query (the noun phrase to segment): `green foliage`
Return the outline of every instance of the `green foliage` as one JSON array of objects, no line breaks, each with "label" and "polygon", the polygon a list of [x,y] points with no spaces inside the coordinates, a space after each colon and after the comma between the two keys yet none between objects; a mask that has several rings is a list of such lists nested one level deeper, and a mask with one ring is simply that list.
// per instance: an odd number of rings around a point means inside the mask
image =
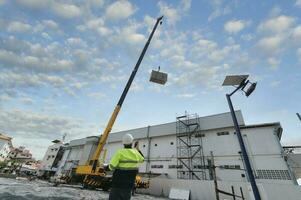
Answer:
[{"label": "green foliage", "polygon": [[0,168],[3,168],[7,166],[7,162],[5,161],[0,161]]}]

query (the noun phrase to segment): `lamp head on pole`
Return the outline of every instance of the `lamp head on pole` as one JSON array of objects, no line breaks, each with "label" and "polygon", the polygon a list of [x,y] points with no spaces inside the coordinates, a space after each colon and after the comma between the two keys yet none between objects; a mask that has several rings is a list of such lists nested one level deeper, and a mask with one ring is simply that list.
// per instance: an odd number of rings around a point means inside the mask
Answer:
[{"label": "lamp head on pole", "polygon": [[246,90],[248,91],[244,91],[247,97],[255,90],[257,83],[255,82],[256,83],[251,83],[250,87]]},{"label": "lamp head on pole", "polygon": [[222,85],[223,86],[232,86],[236,87],[236,91],[235,89],[234,92],[231,93],[231,95],[237,91],[238,90],[240,90],[244,92],[247,97],[255,90],[257,83],[253,83],[248,80],[249,75],[229,75],[228,77],[227,75]]}]

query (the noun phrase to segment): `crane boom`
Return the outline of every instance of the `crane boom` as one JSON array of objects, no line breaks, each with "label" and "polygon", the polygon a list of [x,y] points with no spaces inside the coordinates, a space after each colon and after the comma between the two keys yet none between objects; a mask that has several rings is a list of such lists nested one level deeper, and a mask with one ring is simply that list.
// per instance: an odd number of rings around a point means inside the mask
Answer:
[{"label": "crane boom", "polygon": [[95,173],[97,168],[98,160],[101,153],[107,140],[109,133],[110,133],[116,119],[126,96],[132,83],[141,63],[150,43],[159,23],[161,24],[162,22],[163,16],[157,18],[156,24],[155,24],[149,37],[144,47],[134,68],[125,87],[115,108],[111,116],[103,133],[100,138],[98,145],[92,157],[92,158],[87,165],[77,167],[76,172],[78,174],[88,174]]}]

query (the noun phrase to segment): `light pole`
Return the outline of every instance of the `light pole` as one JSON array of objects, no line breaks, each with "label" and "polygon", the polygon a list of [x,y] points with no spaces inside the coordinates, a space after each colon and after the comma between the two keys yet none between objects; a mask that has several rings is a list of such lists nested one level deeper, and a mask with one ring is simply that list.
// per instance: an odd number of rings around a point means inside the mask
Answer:
[{"label": "light pole", "polygon": [[[249,179],[253,192],[255,199],[256,200],[261,200],[260,194],[259,192],[250,162],[246,149],[241,133],[239,125],[235,113],[231,99],[232,95],[239,90],[243,91],[246,95],[247,97],[254,91],[256,87],[256,83],[251,83],[248,79],[247,81],[248,75],[236,75],[234,76],[226,76],[225,80],[224,81],[223,86],[227,86],[231,85],[236,87],[236,89],[232,92],[230,94],[226,94],[226,96],[230,110],[235,129],[238,139],[243,158],[243,162],[244,162]],[[249,88],[245,91],[244,89],[250,84]]]},{"label": "light pole", "polygon": [[296,114],[300,121],[301,121],[301,117],[299,113],[296,113]]}]

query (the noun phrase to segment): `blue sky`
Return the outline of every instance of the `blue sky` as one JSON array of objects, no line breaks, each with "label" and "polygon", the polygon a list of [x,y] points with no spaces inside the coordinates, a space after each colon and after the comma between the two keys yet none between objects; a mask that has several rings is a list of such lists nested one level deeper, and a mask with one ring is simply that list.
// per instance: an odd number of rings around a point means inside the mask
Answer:
[{"label": "blue sky", "polygon": [[[233,98],[235,108],[242,110],[246,123],[281,122],[284,129],[282,141],[285,144],[301,144],[300,125],[295,113],[301,111],[300,101],[301,97],[301,0],[255,1],[196,0],[150,1],[68,0],[64,1],[38,0],[0,0],[0,131],[13,137],[14,145],[24,145],[32,150],[35,157],[41,158],[51,140],[59,138],[67,132],[67,140],[98,134],[104,127],[121,93],[131,71],[158,16],[164,14],[164,24],[159,27],[137,74],[135,80],[113,129],[115,131],[173,121],[186,111],[204,116],[228,111],[228,106],[224,95],[232,89],[220,87],[226,74],[250,74],[250,80],[259,82],[256,91],[248,98],[238,92]],[[156,69],[160,65],[162,71],[168,72],[169,80],[165,86],[156,85],[148,81],[151,69]]]}]

